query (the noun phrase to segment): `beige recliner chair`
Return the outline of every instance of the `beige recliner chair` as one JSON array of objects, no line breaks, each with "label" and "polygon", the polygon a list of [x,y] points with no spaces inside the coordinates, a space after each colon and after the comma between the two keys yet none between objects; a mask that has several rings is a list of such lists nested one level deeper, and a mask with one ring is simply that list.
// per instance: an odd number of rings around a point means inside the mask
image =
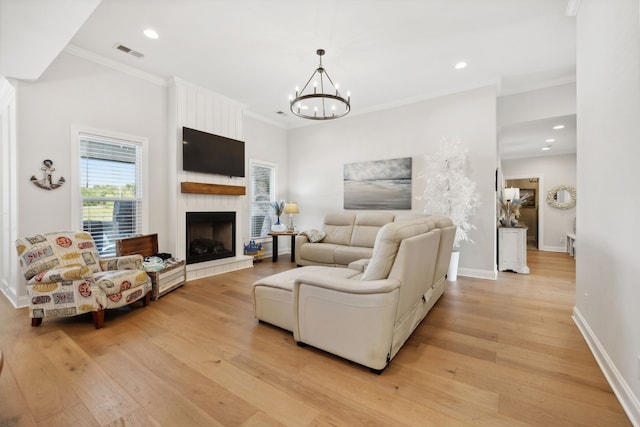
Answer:
[{"label": "beige recliner chair", "polygon": [[372,258],[351,263],[348,268],[316,266],[303,267],[274,275],[257,281],[254,286],[254,306],[257,319],[294,331],[294,341],[321,349],[381,372],[391,360],[444,292],[446,267],[449,263],[455,231],[450,219],[441,217],[427,217],[421,219],[390,223],[381,228],[376,238]]}]

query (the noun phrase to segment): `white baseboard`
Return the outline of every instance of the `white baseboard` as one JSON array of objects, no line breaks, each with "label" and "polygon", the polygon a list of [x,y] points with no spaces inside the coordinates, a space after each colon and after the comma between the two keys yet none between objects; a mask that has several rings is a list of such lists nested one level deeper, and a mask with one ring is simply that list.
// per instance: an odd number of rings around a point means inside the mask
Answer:
[{"label": "white baseboard", "polygon": [[3,280],[2,286],[0,286],[0,290],[5,297],[9,300],[14,307],[17,308],[17,298],[15,292],[15,290],[9,287],[6,283],[7,282]]},{"label": "white baseboard", "polygon": [[476,269],[464,268],[458,268],[458,275],[461,276],[477,278],[491,280],[497,280],[497,270],[492,271]]},{"label": "white baseboard", "polygon": [[253,256],[237,255],[235,257],[231,257],[191,264],[186,266],[186,280],[189,281],[242,269],[253,267]]},{"label": "white baseboard", "polygon": [[28,295],[24,295],[24,296],[18,298],[18,300],[16,308],[24,308],[29,306],[29,297]]},{"label": "white baseboard", "polygon": [[544,245],[540,250],[544,251],[555,252],[567,252],[567,250],[565,246],[548,246]]},{"label": "white baseboard", "polygon": [[583,336],[602,371],[630,420],[633,426],[640,426],[640,402],[638,398],[633,392],[612,361],[598,339],[577,307],[574,307],[572,318]]}]

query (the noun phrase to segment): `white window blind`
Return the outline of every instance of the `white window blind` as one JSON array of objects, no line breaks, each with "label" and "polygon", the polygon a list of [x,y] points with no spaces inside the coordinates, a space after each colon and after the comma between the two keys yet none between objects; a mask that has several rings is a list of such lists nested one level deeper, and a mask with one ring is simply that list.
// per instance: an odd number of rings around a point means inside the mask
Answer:
[{"label": "white window blind", "polygon": [[257,238],[266,237],[271,230],[273,210],[271,202],[275,200],[275,184],[276,166],[271,164],[251,161],[250,166],[251,198],[251,238]]},{"label": "white window blind", "polygon": [[115,255],[115,240],[128,237],[141,233],[142,227],[142,185],[141,170],[142,146],[135,142],[111,139],[94,135],[80,134],[80,191],[82,227],[92,235],[101,255]]}]

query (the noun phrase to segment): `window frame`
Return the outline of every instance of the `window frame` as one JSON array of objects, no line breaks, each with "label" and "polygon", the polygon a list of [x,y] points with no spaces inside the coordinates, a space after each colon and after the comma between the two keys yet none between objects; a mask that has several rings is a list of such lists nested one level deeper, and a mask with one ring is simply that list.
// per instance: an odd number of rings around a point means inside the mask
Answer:
[{"label": "window frame", "polygon": [[269,238],[269,235],[253,236],[253,207],[255,202],[253,184],[254,167],[262,167],[271,169],[271,180],[269,208],[270,215],[274,215],[270,204],[276,200],[277,188],[278,164],[266,161],[254,159],[250,159],[249,162],[249,182],[248,182],[250,190],[249,207],[248,218],[249,216],[249,235],[252,240]]},{"label": "window frame", "polygon": [[69,183],[71,188],[71,202],[70,229],[75,230],[83,230],[82,207],[80,188],[82,180],[80,175],[81,171],[80,146],[81,136],[86,135],[94,136],[98,139],[115,140],[120,140],[128,144],[138,145],[141,149],[140,168],[141,190],[141,196],[139,199],[141,203],[140,213],[140,233],[147,234],[149,227],[149,200],[148,155],[148,138],[114,131],[95,128],[87,126],[77,125],[71,125],[71,178]]}]

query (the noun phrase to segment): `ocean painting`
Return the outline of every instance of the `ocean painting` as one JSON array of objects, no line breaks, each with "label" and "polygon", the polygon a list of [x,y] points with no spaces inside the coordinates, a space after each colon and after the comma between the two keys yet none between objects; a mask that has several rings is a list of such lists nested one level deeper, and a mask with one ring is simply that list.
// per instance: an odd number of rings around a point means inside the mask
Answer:
[{"label": "ocean painting", "polygon": [[412,191],[412,158],[402,158],[344,164],[344,209],[365,209],[380,210],[411,209]]}]

